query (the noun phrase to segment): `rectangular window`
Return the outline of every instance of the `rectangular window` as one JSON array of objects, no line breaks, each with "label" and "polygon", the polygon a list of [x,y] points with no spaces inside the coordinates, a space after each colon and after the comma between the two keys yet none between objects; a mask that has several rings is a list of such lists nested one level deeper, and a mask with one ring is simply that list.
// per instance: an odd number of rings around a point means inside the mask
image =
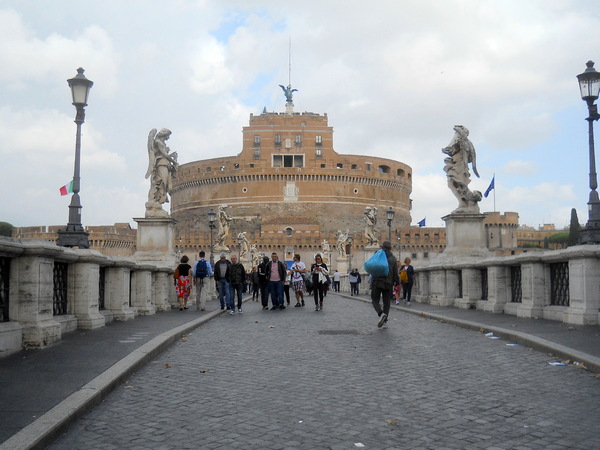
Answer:
[{"label": "rectangular window", "polygon": [[253,158],[256,159],[260,159],[260,149],[255,149],[254,151]]},{"label": "rectangular window", "polygon": [[343,168],[343,164],[341,163],[337,163],[337,166],[335,166],[339,169],[342,169]]},{"label": "rectangular window", "polygon": [[320,135],[316,135],[315,140],[316,147],[317,146],[321,146],[322,144],[322,136]]},{"label": "rectangular window", "polygon": [[277,168],[300,168],[304,167],[304,155],[284,154],[272,154],[272,167]]},{"label": "rectangular window", "polygon": [[322,149],[318,148],[316,150],[316,157],[318,158],[322,158]]},{"label": "rectangular window", "polygon": [[300,146],[302,143],[302,135],[296,135],[295,138],[295,144],[296,146]]},{"label": "rectangular window", "polygon": [[275,135],[275,141],[274,141],[276,146],[280,146],[282,141],[281,140],[281,135]]},{"label": "rectangular window", "polygon": [[260,146],[261,139],[260,135],[255,135],[254,138],[254,146]]},{"label": "rectangular window", "polygon": [[371,171],[371,163],[366,163],[366,171]]}]

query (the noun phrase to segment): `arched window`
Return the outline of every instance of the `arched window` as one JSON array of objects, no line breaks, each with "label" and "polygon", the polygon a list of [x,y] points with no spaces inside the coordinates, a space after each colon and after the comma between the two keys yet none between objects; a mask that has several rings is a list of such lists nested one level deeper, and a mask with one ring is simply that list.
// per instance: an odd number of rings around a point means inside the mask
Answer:
[{"label": "arched window", "polygon": [[390,173],[390,167],[386,165],[381,165],[379,166],[378,167],[378,171],[379,173],[383,173],[387,174]]}]

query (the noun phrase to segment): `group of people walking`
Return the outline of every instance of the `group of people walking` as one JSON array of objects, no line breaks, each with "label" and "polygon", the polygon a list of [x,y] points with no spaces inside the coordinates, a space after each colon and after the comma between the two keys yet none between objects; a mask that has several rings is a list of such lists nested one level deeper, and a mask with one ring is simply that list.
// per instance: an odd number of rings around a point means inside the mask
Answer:
[{"label": "group of people walking", "polygon": [[[283,310],[290,305],[290,289],[295,293],[296,307],[305,307],[305,296],[312,293],[316,311],[322,311],[326,295],[333,278],[333,289],[339,293],[340,275],[336,270],[330,279],[329,270],[319,253],[309,268],[302,262],[299,254],[295,254],[290,268],[280,260],[277,253],[273,252],[270,260],[266,255],[260,264],[247,273],[243,265],[234,254],[229,261],[223,252],[213,268],[205,258],[205,252],[201,251],[197,262],[192,267],[186,254],[182,257],[174,275],[174,281],[180,310],[188,309],[188,301],[193,280],[196,287],[196,304],[198,310],[205,310],[205,297],[203,290],[205,280],[212,275],[216,284],[221,310],[228,309],[230,314],[242,313],[242,297],[247,285],[251,286],[254,302],[260,300],[263,310]],[[410,258],[406,258],[402,267],[398,270],[397,260],[391,251],[391,242],[385,241],[380,245],[386,255],[389,268],[388,275],[383,277],[370,277],[371,296],[372,304],[379,317],[378,327],[382,327],[388,319],[392,298],[400,305],[401,295],[406,305],[410,305],[411,293],[415,280],[415,273]],[[352,296],[359,294],[361,276],[357,269],[353,269],[349,275]],[[269,296],[272,301],[269,309]]]}]

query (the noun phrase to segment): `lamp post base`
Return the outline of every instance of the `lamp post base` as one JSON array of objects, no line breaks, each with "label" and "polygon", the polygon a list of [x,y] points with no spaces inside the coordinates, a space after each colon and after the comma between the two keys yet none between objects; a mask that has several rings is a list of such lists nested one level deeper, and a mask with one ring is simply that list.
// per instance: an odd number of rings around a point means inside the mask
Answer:
[{"label": "lamp post base", "polygon": [[600,222],[588,222],[584,228],[580,232],[580,245],[593,244],[600,244]]},{"label": "lamp post base", "polygon": [[88,238],[89,234],[83,228],[72,225],[67,225],[66,229],[62,230],[58,230],[58,238],[56,242],[57,246],[70,247],[76,247],[84,249],[88,249],[90,247]]}]

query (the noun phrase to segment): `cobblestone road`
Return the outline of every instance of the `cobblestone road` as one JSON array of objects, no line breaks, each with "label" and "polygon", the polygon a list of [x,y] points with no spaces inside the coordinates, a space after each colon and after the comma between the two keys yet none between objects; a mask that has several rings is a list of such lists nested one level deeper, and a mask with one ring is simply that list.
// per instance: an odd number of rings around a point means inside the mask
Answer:
[{"label": "cobblestone road", "polygon": [[549,366],[550,356],[519,346],[508,346],[506,341],[489,339],[486,335],[392,310],[388,328],[377,329],[377,318],[370,304],[328,294],[323,312],[316,312],[309,302],[305,308],[288,308],[284,311],[263,311],[258,303],[246,302],[244,314],[222,315],[204,325],[139,371],[51,445],[50,449],[186,449],[209,448],[303,449],[322,448],[341,449],[420,448],[582,448],[600,448],[600,380],[577,368]]}]

